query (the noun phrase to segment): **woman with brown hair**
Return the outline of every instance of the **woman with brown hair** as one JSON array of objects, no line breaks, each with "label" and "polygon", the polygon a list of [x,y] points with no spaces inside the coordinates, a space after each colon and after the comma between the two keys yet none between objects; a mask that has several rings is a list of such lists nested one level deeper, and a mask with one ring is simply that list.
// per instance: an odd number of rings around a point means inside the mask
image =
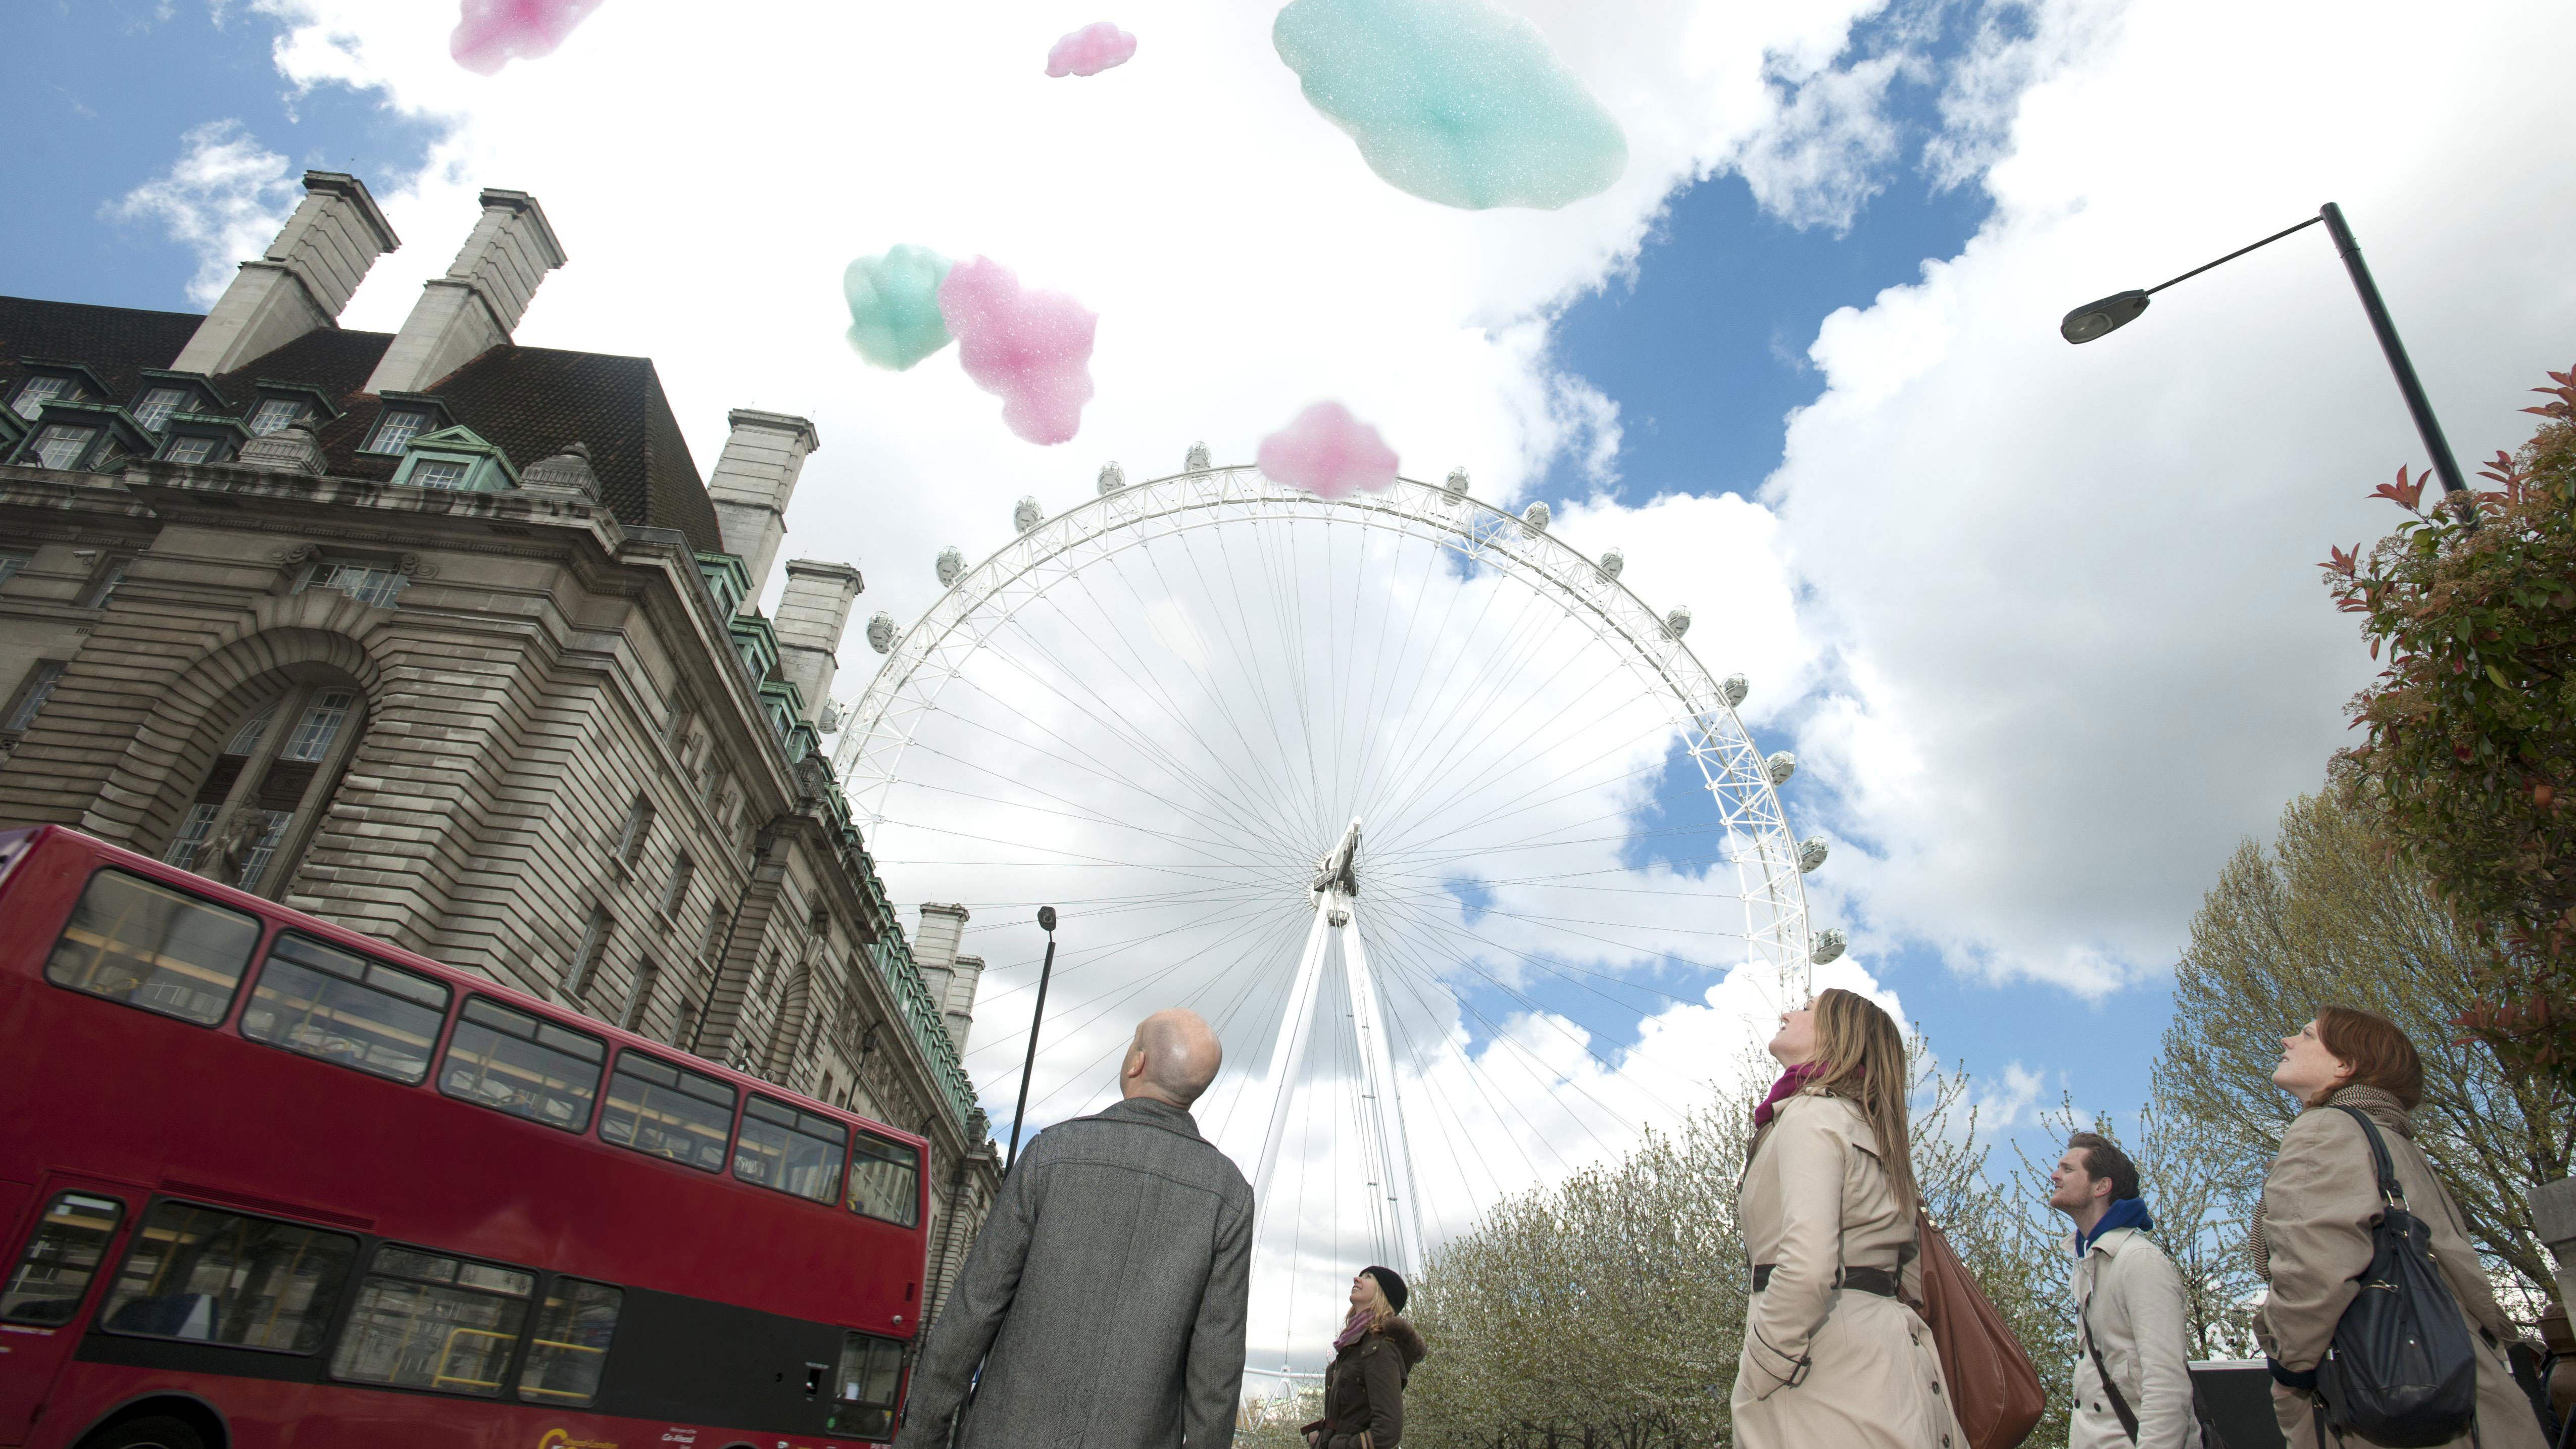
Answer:
[{"label": "woman with brown hair", "polygon": [[1335,1341],[1336,1356],[1326,1370],[1324,1418],[1304,1426],[1303,1433],[1311,1449],[1395,1449],[1402,1431],[1402,1394],[1411,1369],[1427,1352],[1419,1332],[1399,1314],[1410,1296],[1406,1283],[1391,1269],[1374,1265],[1355,1275],[1349,1297],[1351,1310],[1341,1334]]},{"label": "woman with brown hair", "polygon": [[1755,1114],[1756,1132],[1739,1190],[1739,1215],[1752,1266],[1752,1294],[1732,1402],[1735,1444],[1745,1449],[1965,1449],[1929,1329],[1907,1304],[1921,1297],[1915,1185],[1910,1161],[1905,1047],[1895,1022],[1873,1002],[1847,990],[1827,989],[1802,1008],[1784,1013],[1769,1050],[1786,1070]]},{"label": "woman with brown hair", "polygon": [[[2504,1346],[2516,1335],[2494,1300],[2457,1206],[2412,1138],[2412,1113],[2422,1098],[2423,1071],[2418,1051],[2395,1023],[2366,1011],[2328,1005],[2284,1044],[2272,1081],[2297,1097],[2303,1109],[2286,1128],[2254,1216],[2250,1245],[2256,1270],[2270,1285],[2255,1330],[2270,1362],[2276,1418],[2291,1449],[2324,1449],[2314,1389],[2318,1368],[2373,1256],[2372,1230],[2383,1210],[2375,1155],[2364,1127],[2342,1108],[2357,1108],[2378,1127],[2409,1211],[2427,1227],[2433,1255],[2468,1325],[2478,1369],[2474,1441],[2485,1449],[2544,1449],[2537,1421],[2513,1381]],[[2372,1443],[2356,1435],[2327,1435],[2349,1445]]]}]

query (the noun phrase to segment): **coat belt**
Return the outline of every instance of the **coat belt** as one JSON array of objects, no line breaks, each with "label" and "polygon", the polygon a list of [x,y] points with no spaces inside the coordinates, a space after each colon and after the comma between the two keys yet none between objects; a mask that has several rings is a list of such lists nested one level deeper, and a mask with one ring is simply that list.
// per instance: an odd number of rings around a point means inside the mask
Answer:
[{"label": "coat belt", "polygon": [[[1866,1267],[1845,1267],[1838,1271],[1832,1286],[1890,1298],[1901,1298],[1898,1274],[1889,1270]],[[1755,1293],[1764,1292],[1776,1264],[1758,1264],[1753,1267],[1752,1288]]]}]

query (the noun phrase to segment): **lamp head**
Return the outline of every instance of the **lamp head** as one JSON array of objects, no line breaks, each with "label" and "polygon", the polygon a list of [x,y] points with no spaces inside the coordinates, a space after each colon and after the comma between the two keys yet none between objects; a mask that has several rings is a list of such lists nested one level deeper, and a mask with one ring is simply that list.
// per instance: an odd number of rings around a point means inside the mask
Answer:
[{"label": "lamp head", "polygon": [[1050,905],[1039,907],[1038,916],[1038,922],[1043,930],[1052,933],[1056,927],[1057,915],[1055,908]]},{"label": "lamp head", "polygon": [[2086,304],[2070,311],[2061,322],[2060,333],[2069,344],[2082,344],[2102,337],[2133,320],[2146,309],[2151,299],[2146,291],[2129,290]]}]

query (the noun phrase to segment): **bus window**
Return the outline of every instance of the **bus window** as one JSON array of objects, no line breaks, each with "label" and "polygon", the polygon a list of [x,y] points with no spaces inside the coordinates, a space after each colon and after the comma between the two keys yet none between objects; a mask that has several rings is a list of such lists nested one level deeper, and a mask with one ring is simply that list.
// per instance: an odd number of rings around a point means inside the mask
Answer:
[{"label": "bus window", "polygon": [[273,944],[240,1025],[247,1038],[413,1085],[423,1082],[451,994],[441,983],[292,934],[281,934]]},{"label": "bus window", "polygon": [[332,1376],[345,1380],[498,1397],[504,1371],[525,1322],[536,1274],[385,1244],[379,1246],[332,1359]]},{"label": "bus window", "polygon": [[70,1322],[122,1218],[123,1204],[114,1198],[67,1192],[54,1198],[27,1249],[0,1295],[0,1319],[18,1323],[60,1325]]},{"label": "bus window", "polygon": [[570,1405],[589,1405],[596,1395],[622,1303],[622,1291],[608,1286],[557,1277],[549,1287],[516,1391],[522,1400]]},{"label": "bus window", "polygon": [[166,1199],[154,1205],[139,1228],[99,1320],[105,1332],[307,1353],[318,1348],[356,1253],[354,1238]]},{"label": "bus window", "polygon": [[630,1049],[621,1053],[612,1076],[599,1128],[600,1139],[710,1172],[722,1170],[733,1117],[735,1093],[725,1082],[673,1066],[651,1055]]},{"label": "bus window", "polygon": [[862,1130],[856,1134],[856,1149],[850,1178],[849,1205],[852,1210],[909,1228],[918,1222],[917,1154],[914,1149]]},{"label": "bus window", "polygon": [[585,1130],[607,1055],[603,1040],[575,1032],[477,995],[468,999],[448,1045],[440,1088],[446,1094],[575,1133]]},{"label": "bus window", "polygon": [[893,1438],[895,1401],[900,1381],[902,1345],[895,1341],[850,1331],[845,1337],[835,1380],[835,1400],[825,1431],[836,1436],[884,1440]]},{"label": "bus window", "polygon": [[747,1105],[735,1154],[735,1174],[737,1178],[830,1204],[839,1190],[847,1129],[831,1119],[804,1112],[755,1093]]},{"label": "bus window", "polygon": [[55,984],[210,1026],[224,1017],[262,930],[256,918],[120,871],[101,870],[91,878],[46,966],[46,978]]}]

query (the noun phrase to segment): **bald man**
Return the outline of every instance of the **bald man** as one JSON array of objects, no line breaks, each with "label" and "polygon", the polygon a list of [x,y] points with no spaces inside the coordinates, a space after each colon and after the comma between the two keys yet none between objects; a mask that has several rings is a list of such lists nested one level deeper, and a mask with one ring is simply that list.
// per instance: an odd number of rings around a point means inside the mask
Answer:
[{"label": "bald man", "polygon": [[1223,1052],[1199,1015],[1174,1008],[1140,1022],[1120,1068],[1120,1103],[1039,1133],[1010,1172],[919,1357],[895,1449],[941,1449],[962,1406],[957,1449],[1222,1449],[1231,1442],[1243,1371],[1253,1195],[1236,1165],[1201,1136],[1188,1109],[1217,1074]]}]

